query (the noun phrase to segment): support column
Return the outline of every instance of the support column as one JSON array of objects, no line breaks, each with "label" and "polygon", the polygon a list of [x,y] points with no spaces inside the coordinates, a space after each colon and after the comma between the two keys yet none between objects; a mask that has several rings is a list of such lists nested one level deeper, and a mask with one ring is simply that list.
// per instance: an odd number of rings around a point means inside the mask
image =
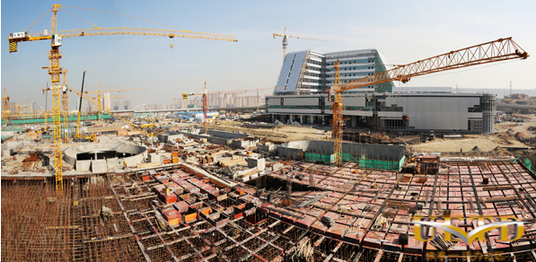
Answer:
[{"label": "support column", "polygon": [[356,128],[357,126],[357,116],[352,116],[351,119],[351,126],[352,128]]},{"label": "support column", "polygon": [[300,124],[303,124],[303,115],[300,115]]},{"label": "support column", "polygon": [[327,124],[325,122],[325,116],[323,116],[321,118],[322,122],[322,126],[323,125]]},{"label": "support column", "polygon": [[311,115],[310,118],[310,124],[314,124],[314,120],[315,116]]}]

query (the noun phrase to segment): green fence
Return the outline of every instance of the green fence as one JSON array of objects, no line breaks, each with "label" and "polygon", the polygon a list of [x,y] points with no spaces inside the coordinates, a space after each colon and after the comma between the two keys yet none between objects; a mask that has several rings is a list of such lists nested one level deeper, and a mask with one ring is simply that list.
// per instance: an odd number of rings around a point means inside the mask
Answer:
[{"label": "green fence", "polygon": [[532,173],[533,171],[531,167],[532,166],[531,161],[527,158],[525,158],[524,164],[527,169],[529,169]]},{"label": "green fence", "polygon": [[[318,161],[326,163],[334,163],[335,159],[335,154],[327,155],[314,153],[306,152],[304,154],[304,160],[310,162],[316,162]],[[348,153],[344,153],[342,154],[343,162],[359,162],[351,156],[352,155]]]},{"label": "green fence", "polygon": [[[31,119],[7,120],[8,125],[9,124],[26,124],[41,123],[45,123],[45,118],[34,118],[36,119]],[[81,116],[80,119],[82,121],[98,120],[98,115],[91,115],[87,116]],[[69,122],[76,122],[78,118],[77,116],[71,116],[67,118]],[[111,118],[111,115],[107,114],[102,114],[101,117],[102,120]],[[52,116],[51,118],[47,118],[47,125],[48,123],[52,124],[53,120]],[[4,120],[2,118],[2,124],[4,124]],[[63,117],[62,120],[63,122]]]},{"label": "green fence", "polygon": [[359,160],[359,167],[362,168],[378,169],[383,170],[390,170],[399,171],[405,161],[405,156],[404,156],[399,160],[401,161],[394,161],[376,160],[366,159],[365,156],[361,156],[363,157]]},{"label": "green fence", "polygon": [[[388,170],[399,171],[404,163],[406,158],[404,155],[399,161],[375,160],[367,159],[364,154],[359,161],[352,157],[352,155],[348,153],[343,153],[343,162],[358,162],[360,168],[376,169],[381,170]],[[304,152],[304,161],[311,162],[318,162],[318,161],[326,163],[334,163],[335,158],[335,154],[328,155],[308,152]]]}]

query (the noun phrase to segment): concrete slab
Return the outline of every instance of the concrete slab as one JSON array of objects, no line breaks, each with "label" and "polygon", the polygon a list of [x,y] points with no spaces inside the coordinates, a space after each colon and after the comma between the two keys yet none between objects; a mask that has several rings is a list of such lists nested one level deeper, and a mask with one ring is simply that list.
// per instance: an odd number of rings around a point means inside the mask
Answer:
[{"label": "concrete slab", "polygon": [[157,163],[162,161],[161,160],[160,156],[156,153],[152,153],[150,154],[149,155],[149,162],[153,163]]},{"label": "concrete slab", "polygon": [[75,167],[76,171],[84,172],[88,172],[90,171],[91,163],[93,161],[89,160],[78,160],[80,161],[76,161],[76,165]]},{"label": "concrete slab", "polygon": [[95,173],[106,173],[107,171],[107,164],[106,160],[92,160],[91,163],[91,171]]},{"label": "concrete slab", "polygon": [[110,159],[106,159],[107,164],[107,168],[110,169],[114,169],[120,167],[122,167],[121,162],[118,158],[114,158]]}]

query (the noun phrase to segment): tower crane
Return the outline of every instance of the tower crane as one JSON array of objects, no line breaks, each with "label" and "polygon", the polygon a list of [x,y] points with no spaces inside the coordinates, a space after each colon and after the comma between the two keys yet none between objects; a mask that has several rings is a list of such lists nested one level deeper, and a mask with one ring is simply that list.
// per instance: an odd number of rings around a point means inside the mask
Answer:
[{"label": "tower crane", "polygon": [[68,141],[68,132],[67,134],[68,126],[68,101],[67,82],[67,75],[68,71],[65,69],[63,69],[63,79],[62,98],[63,113],[64,129],[64,137],[66,144]]},{"label": "tower crane", "polygon": [[203,93],[196,94],[194,93],[183,93],[183,100],[187,100],[188,95],[201,95],[203,100],[203,111],[204,121],[203,119],[204,134],[207,134],[208,132],[208,95],[206,87],[206,80],[205,78],[204,85],[204,89]]},{"label": "tower crane", "polygon": [[101,93],[106,92],[117,92],[130,91],[143,90],[147,90],[147,88],[139,88],[121,89],[114,89],[104,90],[100,90],[100,83],[98,83],[98,90],[96,91],[86,91],[83,93],[88,94],[96,93],[99,95],[97,96],[98,102],[98,116],[99,122],[101,119],[101,107],[102,109],[101,102]]},{"label": "tower crane", "polygon": [[11,97],[6,95],[6,90],[4,87],[4,97],[2,97],[3,103],[3,108],[4,124],[7,124],[7,119],[8,105],[10,98]]},{"label": "tower crane", "polygon": [[17,51],[19,42],[47,40],[51,40],[51,49],[48,53],[48,57],[50,61],[50,65],[47,69],[50,76],[52,84],[51,88],[53,101],[53,118],[55,183],[57,191],[63,192],[63,174],[61,142],[60,86],[59,85],[61,70],[59,61],[63,57],[59,49],[62,44],[64,38],[88,36],[107,35],[138,35],[163,36],[171,38],[178,37],[186,38],[209,39],[213,40],[237,42],[235,36],[217,34],[194,32],[186,30],[155,29],[119,27],[121,28],[101,28],[94,26],[96,28],[58,31],[57,12],[64,7],[59,4],[54,4],[45,14],[51,11],[52,15],[51,28],[50,35],[47,29],[41,33],[29,33],[28,30],[22,32],[10,33],[8,36],[10,53]]},{"label": "tower crane", "polygon": [[310,40],[322,41],[326,41],[328,40],[314,38],[304,37],[289,35],[286,34],[286,29],[287,27],[285,25],[284,29],[284,33],[282,34],[273,33],[273,38],[280,37],[284,38],[283,39],[282,41],[283,51],[283,59],[285,59],[287,46],[288,46],[288,38],[292,38]]},{"label": "tower crane", "polygon": [[20,111],[21,107],[26,108],[26,105],[21,106],[20,103],[20,101],[18,101],[17,104],[17,115],[20,119]]},{"label": "tower crane", "polygon": [[453,51],[404,65],[401,65],[389,70],[355,80],[341,85],[339,73],[339,62],[337,61],[334,67],[336,71],[334,85],[330,89],[328,100],[332,102],[333,122],[332,120],[335,159],[335,163],[338,167],[342,165],[342,127],[344,126],[342,97],[341,92],[363,87],[394,81],[399,81],[406,83],[413,77],[424,75],[460,68],[514,59],[525,59],[530,56],[516,43],[510,37],[484,43]]},{"label": "tower crane", "polygon": [[46,92],[49,91],[51,91],[51,87],[48,86],[48,81],[47,83],[47,87],[42,89],[42,91],[45,96],[45,100],[44,117],[45,121],[44,124],[44,128],[43,132],[46,133],[47,133],[47,127],[48,129],[47,121],[48,117],[47,116],[48,110],[47,101],[48,96],[46,96]]}]

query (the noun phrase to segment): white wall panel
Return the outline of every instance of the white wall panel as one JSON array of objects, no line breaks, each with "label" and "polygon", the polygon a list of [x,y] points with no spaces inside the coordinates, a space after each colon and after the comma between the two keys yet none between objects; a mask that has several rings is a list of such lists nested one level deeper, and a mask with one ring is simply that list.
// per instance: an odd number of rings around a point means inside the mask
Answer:
[{"label": "white wall panel", "polygon": [[388,106],[395,104],[400,107],[403,107],[403,113],[408,116],[408,125],[417,129],[444,129],[467,130],[468,126],[468,108],[480,104],[479,97],[423,97],[415,96],[413,97],[387,97],[386,104]]},{"label": "white wall panel", "polygon": [[287,105],[305,105],[318,106],[319,102],[319,101],[318,97],[306,98],[308,97],[305,97],[301,98],[285,98],[284,102],[286,106]]},{"label": "white wall panel", "polygon": [[272,105],[272,106],[275,105],[281,105],[281,98],[277,97],[279,98],[270,99],[266,100],[269,102],[267,102],[269,106]]},{"label": "white wall panel", "polygon": [[343,104],[347,106],[366,106],[366,100],[364,96],[354,96],[346,97],[347,96],[343,97]]}]

